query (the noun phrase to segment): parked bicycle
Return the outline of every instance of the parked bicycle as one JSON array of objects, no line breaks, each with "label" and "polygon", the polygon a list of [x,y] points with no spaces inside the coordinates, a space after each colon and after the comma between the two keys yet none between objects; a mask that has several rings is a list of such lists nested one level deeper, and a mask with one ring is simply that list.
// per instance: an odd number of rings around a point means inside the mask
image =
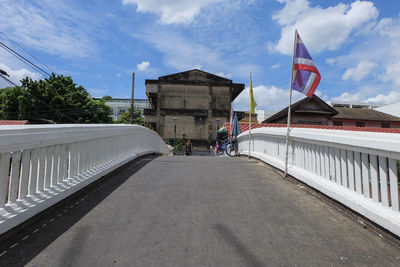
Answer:
[{"label": "parked bicycle", "polygon": [[236,155],[235,150],[235,145],[229,137],[225,142],[221,142],[221,145],[217,140],[216,147],[216,155],[219,156],[223,155],[225,153],[229,156],[233,157],[234,156]]}]

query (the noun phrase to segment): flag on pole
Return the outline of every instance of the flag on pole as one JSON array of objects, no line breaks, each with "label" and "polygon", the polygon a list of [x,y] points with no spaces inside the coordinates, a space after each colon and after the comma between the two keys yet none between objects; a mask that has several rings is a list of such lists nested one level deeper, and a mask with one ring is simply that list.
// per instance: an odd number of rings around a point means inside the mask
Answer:
[{"label": "flag on pole", "polygon": [[250,78],[249,91],[249,106],[250,116],[255,113],[255,108],[257,105],[257,104],[254,99],[253,92],[251,76],[251,72],[250,74]]},{"label": "flag on pole", "polygon": [[307,49],[301,39],[298,33],[295,42],[295,48],[294,63],[293,72],[292,89],[300,92],[304,94],[308,97],[312,97],[321,79],[320,74],[313,61]]},{"label": "flag on pole", "polygon": [[231,103],[230,117],[229,126],[229,134],[231,134],[233,119],[233,103]]}]

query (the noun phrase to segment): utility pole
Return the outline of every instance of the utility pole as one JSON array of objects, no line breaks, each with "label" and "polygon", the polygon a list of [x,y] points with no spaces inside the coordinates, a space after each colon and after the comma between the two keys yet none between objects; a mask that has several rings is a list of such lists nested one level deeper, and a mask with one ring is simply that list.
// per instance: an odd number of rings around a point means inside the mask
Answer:
[{"label": "utility pole", "polygon": [[134,122],[133,114],[134,110],[134,86],[135,74],[133,71],[132,76],[132,93],[131,100],[131,104],[130,121],[132,125]]},{"label": "utility pole", "polygon": [[175,117],[173,118],[174,122],[174,153],[175,155],[176,147],[175,149],[176,145],[176,124],[177,118]]}]

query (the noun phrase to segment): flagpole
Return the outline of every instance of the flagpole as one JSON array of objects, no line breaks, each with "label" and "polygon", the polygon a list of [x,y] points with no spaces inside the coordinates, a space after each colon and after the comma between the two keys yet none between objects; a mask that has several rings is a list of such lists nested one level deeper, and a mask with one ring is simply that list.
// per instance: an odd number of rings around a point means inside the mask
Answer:
[{"label": "flagpole", "polygon": [[[249,149],[248,158],[250,158],[251,140],[251,109],[252,109],[250,105],[249,106]],[[251,81],[251,71],[250,73],[250,83]],[[249,89],[250,91],[250,86]],[[250,97],[250,94],[249,95]]]},{"label": "flagpole", "polygon": [[284,177],[288,176],[287,175],[288,167],[288,156],[289,140],[290,130],[291,112],[292,92],[293,74],[295,54],[296,52],[296,43],[297,33],[297,29],[295,30],[294,43],[293,53],[292,62],[291,74],[290,87],[290,91],[289,104],[288,111],[287,124],[286,143],[285,166]]}]

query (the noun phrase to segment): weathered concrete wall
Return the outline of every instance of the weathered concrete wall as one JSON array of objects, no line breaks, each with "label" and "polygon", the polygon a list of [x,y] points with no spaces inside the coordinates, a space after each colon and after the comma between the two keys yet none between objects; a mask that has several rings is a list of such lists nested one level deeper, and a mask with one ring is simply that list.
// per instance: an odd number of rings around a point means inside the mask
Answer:
[{"label": "weathered concrete wall", "polygon": [[208,136],[208,127],[209,125],[207,120],[205,120],[201,123],[197,122],[193,116],[178,116],[168,115],[164,117],[164,126],[163,131],[164,129],[163,137],[172,139],[174,136],[174,122],[173,118],[176,118],[176,134],[177,138],[182,138],[183,132],[187,138],[199,140],[207,140]]},{"label": "weathered concrete wall", "polygon": [[208,90],[208,86],[185,85],[173,84],[161,84],[162,104],[162,109],[185,109],[189,110],[194,109],[199,109],[208,110],[209,107],[208,102],[208,97],[209,93]]}]

